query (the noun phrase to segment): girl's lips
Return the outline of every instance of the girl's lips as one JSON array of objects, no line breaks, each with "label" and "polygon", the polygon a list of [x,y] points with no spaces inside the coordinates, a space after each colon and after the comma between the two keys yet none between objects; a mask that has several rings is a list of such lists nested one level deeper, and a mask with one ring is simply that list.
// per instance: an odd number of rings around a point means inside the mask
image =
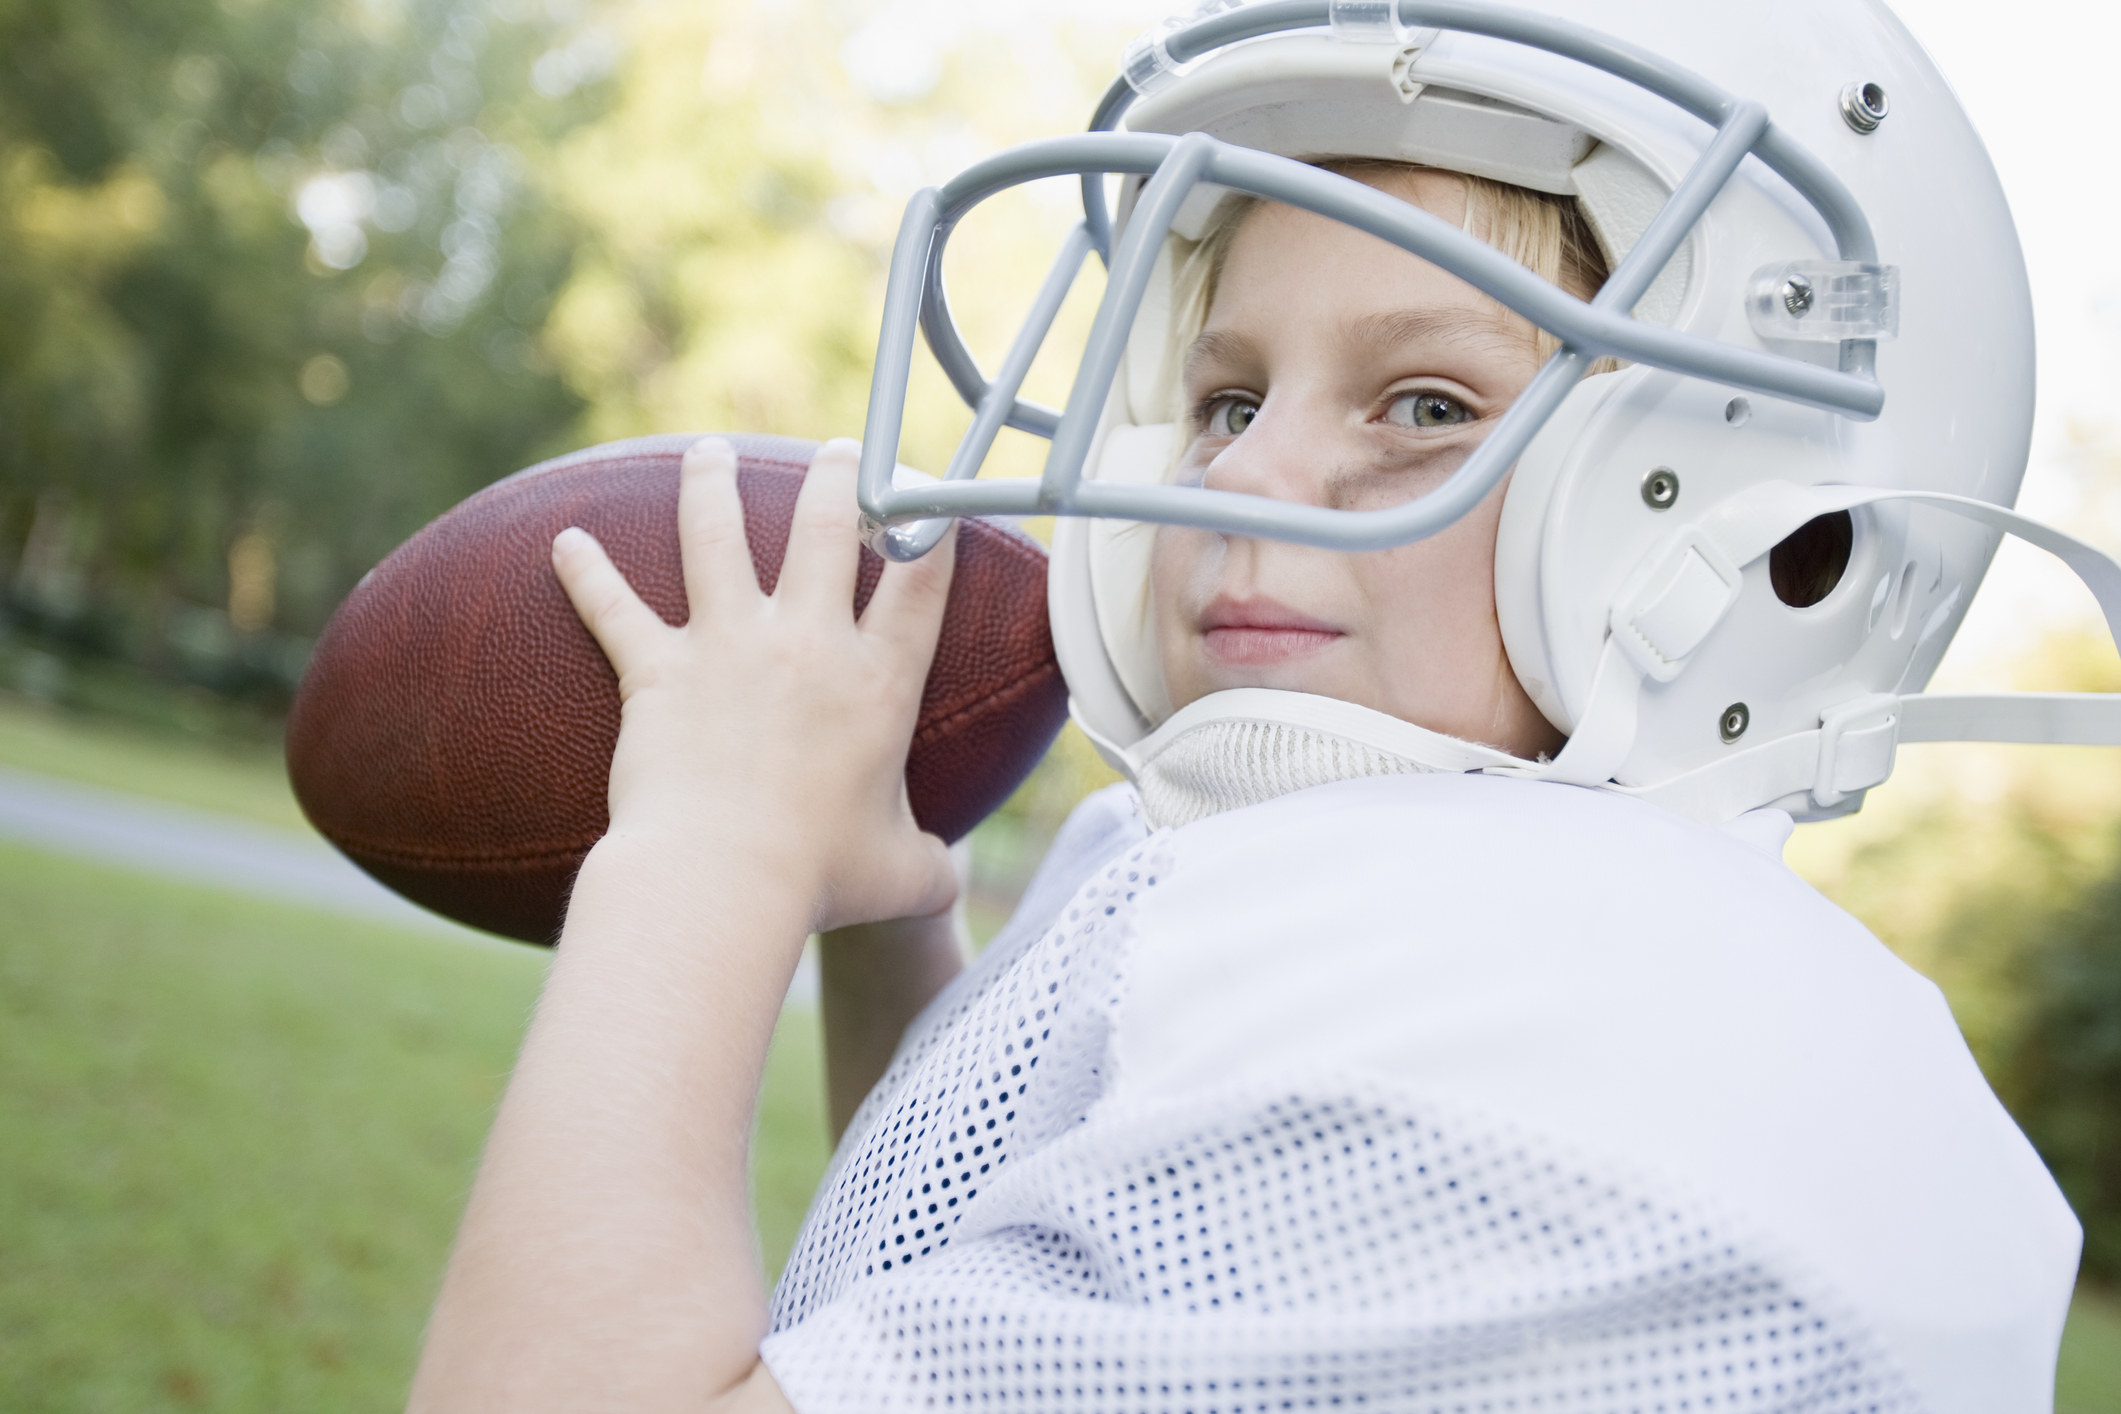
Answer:
[{"label": "girl's lips", "polygon": [[1267,600],[1236,601],[1216,599],[1202,616],[1201,625],[1205,652],[1213,660],[1233,666],[1258,666],[1276,663],[1317,652],[1345,636],[1341,629]]},{"label": "girl's lips", "polygon": [[1231,627],[1208,630],[1204,635],[1205,650],[1210,659],[1233,666],[1258,666],[1281,662],[1313,653],[1338,640],[1343,635],[1316,630],[1248,628]]}]

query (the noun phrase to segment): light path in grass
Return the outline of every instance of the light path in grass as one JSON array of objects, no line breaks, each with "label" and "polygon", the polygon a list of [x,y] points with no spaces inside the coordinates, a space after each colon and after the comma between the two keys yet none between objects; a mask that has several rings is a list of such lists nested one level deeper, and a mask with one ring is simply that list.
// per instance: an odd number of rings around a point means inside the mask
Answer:
[{"label": "light path in grass", "polygon": [[[0,766],[0,838],[239,893],[416,928],[485,946],[517,946],[456,924],[407,901],[365,874],[320,838]],[[790,1001],[813,1005],[818,991],[814,959],[807,952],[790,988]]]},{"label": "light path in grass", "polygon": [[224,816],[0,767],[0,835],[35,846],[247,894],[400,924],[465,934],[469,933],[410,903],[367,876],[320,839]]}]

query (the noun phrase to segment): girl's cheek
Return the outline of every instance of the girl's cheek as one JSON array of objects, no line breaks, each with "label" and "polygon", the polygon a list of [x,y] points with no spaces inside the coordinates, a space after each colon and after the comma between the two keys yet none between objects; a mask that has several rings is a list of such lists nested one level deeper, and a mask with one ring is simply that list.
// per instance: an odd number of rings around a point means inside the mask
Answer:
[{"label": "girl's cheek", "polygon": [[1159,527],[1150,560],[1148,618],[1167,672],[1192,648],[1198,648],[1197,619],[1200,611],[1216,590],[1224,542],[1212,533],[1180,527]]},{"label": "girl's cheek", "polygon": [[1188,576],[1191,557],[1182,541],[1186,538],[1159,527],[1152,551],[1148,589],[1147,622],[1167,693],[1175,707],[1184,705],[1197,695],[1189,649],[1193,641],[1184,612],[1184,585]]},{"label": "girl's cheek", "polygon": [[1189,601],[1189,591],[1197,590],[1204,576],[1212,575],[1214,570],[1212,548],[1221,544],[1220,538],[1208,532],[1184,527],[1163,526],[1157,528],[1151,556],[1150,581],[1154,600],[1175,612],[1182,610]]},{"label": "girl's cheek", "polygon": [[1187,556],[1184,549],[1168,528],[1159,527],[1156,532],[1150,561],[1148,619],[1162,649],[1167,650],[1174,641],[1178,627],[1177,610],[1182,598],[1180,591],[1186,578]]}]

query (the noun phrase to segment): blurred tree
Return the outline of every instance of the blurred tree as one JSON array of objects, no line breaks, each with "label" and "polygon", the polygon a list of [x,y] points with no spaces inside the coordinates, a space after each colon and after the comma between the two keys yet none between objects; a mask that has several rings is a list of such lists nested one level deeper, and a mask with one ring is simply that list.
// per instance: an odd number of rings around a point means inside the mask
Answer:
[{"label": "blurred tree", "polygon": [[622,12],[628,57],[619,96],[607,116],[573,135],[555,158],[562,198],[585,229],[587,242],[549,325],[549,346],[574,391],[591,406],[587,441],[647,431],[714,428],[821,437],[859,431],[874,345],[874,311],[868,287],[878,264],[873,250],[837,236],[823,217],[837,186],[828,158],[832,113],[845,107],[828,51],[805,40],[816,17],[790,7],[705,4],[634,7]]},{"label": "blurred tree", "polygon": [[[1130,26],[1107,17],[1078,23],[1061,5],[1022,4],[991,16],[964,6],[891,3],[855,10],[834,0],[704,0],[684,5],[638,5],[610,11],[626,54],[611,110],[558,147],[556,192],[585,233],[573,276],[554,309],[544,344],[589,412],[585,441],[654,431],[735,429],[821,438],[861,434],[890,250],[907,197],[1010,142],[1072,130],[1084,123]],[[1037,196],[1013,192],[973,215],[948,261],[955,311],[990,368],[999,358],[1078,208],[1071,179],[1061,179]],[[940,471],[969,417],[922,349],[918,354],[900,454],[913,466]],[[1026,392],[1058,403],[1102,283],[1094,260],[1051,340],[1059,354],[1035,367]],[[989,473],[1036,474],[1044,444],[1007,432]]]},{"label": "blurred tree", "polygon": [[568,444],[582,405],[540,357],[535,337],[571,264],[574,226],[550,199],[543,156],[553,140],[606,104],[616,42],[567,7],[473,0],[248,0],[23,0],[0,8],[0,569],[17,632],[274,702],[285,699],[311,636],[354,579],[418,525],[492,477]]},{"label": "blurred tree", "polygon": [[2019,915],[2018,924],[2047,922],[2047,939],[2035,950],[2022,984],[2027,995],[2022,1021],[1999,1078],[2004,1098],[2062,1186],[2085,1229],[2084,1271],[2108,1282],[2121,1280],[2121,870],[2114,870],[2049,919]]},{"label": "blurred tree", "polygon": [[[417,526],[488,480],[549,452],[627,433],[717,427],[826,437],[860,430],[887,249],[905,196],[1003,142],[1078,125],[1128,25],[1050,4],[992,16],[908,0],[856,13],[832,0],[656,5],[547,0],[16,0],[0,5],[0,599],[15,642],[128,663],[278,706],[324,618],[355,579]],[[1002,200],[976,259],[951,255],[961,317],[991,361],[1069,218],[1061,201]],[[965,417],[923,358],[903,450],[911,463],[939,467]],[[1040,448],[1009,432],[997,460],[1016,473],[1035,471]],[[1027,391],[1057,402],[1065,357],[1035,368]],[[1094,268],[1060,332],[1079,337],[1097,292]],[[16,652],[16,684],[51,686]]]},{"label": "blurred tree", "polygon": [[[1905,747],[1893,780],[1873,792],[1859,816],[1802,828],[1788,851],[1792,866],[1862,920],[1907,962],[1938,983],[1986,1076],[2052,1170],[2086,1229],[2085,1271],[2108,1281],[2121,1280],[2121,833],[2117,833],[2115,801],[2121,798],[2121,759],[2110,749],[1939,744]],[[1989,663],[1984,679],[2002,675],[2017,690],[2121,690],[2121,665],[2101,628],[2050,637],[2025,649],[2012,664]]]}]

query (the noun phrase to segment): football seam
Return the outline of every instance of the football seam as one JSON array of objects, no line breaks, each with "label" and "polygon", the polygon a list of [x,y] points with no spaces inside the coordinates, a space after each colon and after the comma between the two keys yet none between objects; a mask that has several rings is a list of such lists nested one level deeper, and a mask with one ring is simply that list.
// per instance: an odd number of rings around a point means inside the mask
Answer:
[{"label": "football seam", "polygon": [[[530,869],[577,860],[604,836],[600,833],[577,844],[553,846],[531,854],[472,851],[410,851],[364,841],[346,832],[327,833],[349,857],[397,868],[474,865]],[[909,748],[931,742],[937,733],[961,723],[974,713],[993,706],[1008,706],[1058,674],[1058,663],[1048,662],[1033,672],[930,725],[909,741]]]},{"label": "football seam", "polygon": [[341,850],[358,863],[403,869],[420,869],[438,866],[482,865],[526,871],[578,862],[602,835],[579,846],[551,849],[540,853],[519,855],[475,854],[408,853],[381,848],[366,848],[350,843],[340,843]]},{"label": "football seam", "polygon": [[1043,684],[1047,679],[1058,674],[1058,663],[1049,661],[1030,673],[981,699],[954,710],[913,736],[909,743],[909,748],[926,744],[934,739],[937,733],[960,724],[971,714],[1000,705],[1012,704],[1032,688]]}]

